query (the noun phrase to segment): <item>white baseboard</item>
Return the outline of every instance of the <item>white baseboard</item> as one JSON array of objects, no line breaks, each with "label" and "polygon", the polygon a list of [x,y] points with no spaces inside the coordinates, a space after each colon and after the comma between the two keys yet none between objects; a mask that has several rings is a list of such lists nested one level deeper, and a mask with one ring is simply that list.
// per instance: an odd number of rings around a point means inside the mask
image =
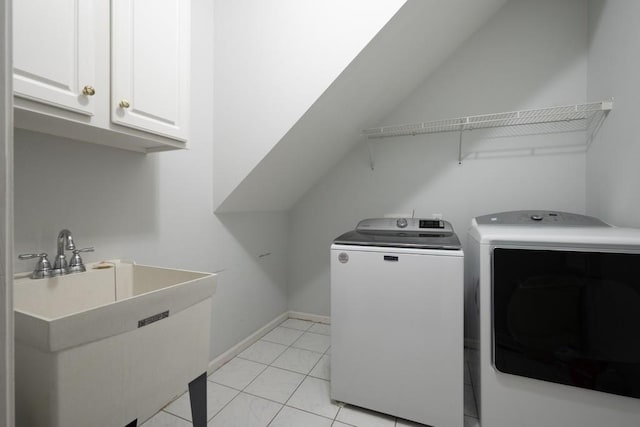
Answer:
[{"label": "white baseboard", "polygon": [[287,311],[278,316],[267,324],[228,350],[209,362],[207,373],[209,375],[214,372],[226,363],[232,359],[272,330],[285,320],[291,318],[316,322],[330,324],[330,317],[300,312]]},{"label": "white baseboard", "polygon": [[207,374],[209,375],[218,369],[268,333],[289,317],[288,312],[284,312],[271,321],[266,325],[259,329],[249,336],[228,350],[209,362]]},{"label": "white baseboard", "polygon": [[288,317],[296,319],[305,320],[326,324],[330,324],[330,316],[325,316],[307,313],[292,311],[288,311]]}]

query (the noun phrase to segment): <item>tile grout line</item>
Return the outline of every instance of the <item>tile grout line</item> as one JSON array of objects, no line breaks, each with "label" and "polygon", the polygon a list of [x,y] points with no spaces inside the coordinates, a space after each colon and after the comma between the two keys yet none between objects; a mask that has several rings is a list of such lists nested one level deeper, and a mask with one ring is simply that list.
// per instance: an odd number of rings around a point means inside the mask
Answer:
[{"label": "tile grout line", "polygon": [[[308,377],[307,373],[303,378],[302,380],[294,390],[289,396],[285,402],[279,410],[270,421],[267,425],[267,427],[272,424],[275,419],[291,399],[293,396]],[[292,348],[293,343],[297,342],[297,338],[292,344],[288,346],[288,348]],[[319,361],[314,364],[314,365],[314,367],[316,366]],[[312,368],[309,372],[313,371],[313,367]],[[278,367],[272,366],[276,369]],[[295,408],[293,409],[297,409],[299,408]],[[298,339],[300,338],[299,336]],[[304,411],[307,412],[309,411]],[[313,414],[316,415],[318,414]]]},{"label": "tile grout line", "polygon": [[[298,350],[302,350],[318,354],[323,355],[330,349],[330,347],[326,350],[322,352],[311,350],[305,348],[295,347],[292,345],[296,343],[295,342],[288,346],[280,353],[279,353],[273,361],[269,363],[269,366],[278,358],[285,352],[289,349],[289,348]],[[238,355],[233,358],[239,358],[245,360],[251,361],[257,363],[265,364],[266,363],[247,358],[246,356],[245,356]],[[265,341],[270,343],[277,344],[285,346],[285,344],[272,342],[270,341]]]},{"label": "tile grout line", "polygon": [[[208,378],[214,374],[208,375],[207,380],[215,384],[226,387],[237,392],[235,396],[209,418],[208,416],[207,423],[208,423],[219,414],[242,393],[254,397],[262,399],[281,405],[280,409],[276,413],[270,420],[266,427],[272,424],[275,419],[285,406],[297,410],[329,420],[332,420],[332,425],[336,420],[337,416],[340,411],[341,407],[337,411],[336,415],[333,419],[302,409],[289,406],[287,404],[305,380],[310,377],[318,380],[326,381],[325,379],[310,375],[310,373],[320,362],[322,358],[331,349],[331,345],[322,353],[316,351],[294,347],[292,346],[303,336],[301,335],[285,348],[270,364],[266,364],[238,356],[233,357],[263,365],[264,367],[244,388],[240,389],[224,384],[219,383]],[[260,396],[245,391],[266,369],[270,367],[294,373],[304,376],[302,380],[289,396],[286,401],[282,403]],[[289,348],[308,351],[317,354],[321,355],[320,359],[314,364],[309,373],[305,374],[287,369],[273,366],[273,363]],[[167,411],[164,409],[174,401],[172,401],[159,411],[183,420],[192,424],[193,422],[173,413]],[[276,327],[281,327],[308,333],[308,329],[303,331],[302,330],[279,325]],[[267,340],[261,337],[261,340],[276,344],[284,345],[285,344]],[[321,336],[331,336],[329,335],[310,332],[309,333]],[[314,324],[320,322],[314,322],[308,327],[311,328]],[[234,360],[232,359],[224,365]]]},{"label": "tile grout line", "polygon": [[175,414],[166,410],[166,408],[179,399],[185,394],[189,392],[187,390],[166,405],[159,411],[152,415],[149,419],[145,420],[145,423],[149,421],[151,418],[155,417],[158,413],[162,412],[166,412],[165,413],[181,419],[188,422],[192,423],[193,422],[181,416]]},{"label": "tile grout line", "polygon": [[[271,367],[275,369],[282,370],[288,372],[306,376],[310,376],[313,378],[321,379],[326,381],[326,379],[319,377],[314,376],[310,374],[306,374],[301,372],[273,365],[273,363],[287,350],[285,349],[282,353],[277,356],[270,364],[267,364],[243,357],[237,356],[235,358],[263,365],[267,367]],[[211,379],[207,378],[207,381],[230,388],[236,390],[240,391],[244,391],[244,389],[239,389],[216,381]],[[289,346],[288,348],[307,351],[321,356],[330,356],[325,353],[320,353],[316,351],[302,349],[295,347]],[[321,357],[314,365],[311,370],[313,370],[320,361],[323,358]],[[262,374],[264,371],[263,369],[258,375]],[[250,384],[256,379],[254,378]],[[329,349],[325,350],[329,352]]]},{"label": "tile grout line", "polygon": [[[251,381],[241,390],[236,389],[238,388],[231,387],[227,385],[218,383],[212,380],[210,380],[207,376],[207,380],[213,383],[227,387],[239,392],[236,395],[218,410],[212,417],[207,419],[207,424],[220,413],[243,392],[243,390],[247,388],[253,381],[267,369],[269,365],[265,365],[264,369],[261,370],[252,381]],[[231,359],[228,363],[234,359]],[[258,361],[253,363],[259,363]],[[213,375],[213,373],[210,375],[209,376]]]},{"label": "tile grout line", "polygon": [[[295,348],[297,347],[292,347],[293,345],[302,335],[292,343],[288,345],[286,349],[275,358],[270,364],[266,365],[265,364],[240,357],[240,359],[249,361],[260,364],[265,365],[265,368],[260,371],[256,377],[252,380],[241,390],[223,384],[217,383],[211,379],[210,381],[217,384],[225,386],[238,391],[238,394],[226,404],[210,419],[208,419],[208,422],[221,412],[234,400],[242,393],[255,397],[267,400],[281,405],[280,409],[276,413],[270,420],[267,426],[271,424],[282,410],[284,408],[291,398],[309,375],[305,374],[301,382],[294,390],[284,404],[259,396],[253,394],[245,391],[267,368],[272,367],[276,369],[280,369],[302,375],[301,373],[277,367],[271,365],[289,348]],[[324,355],[324,353],[320,353],[311,351],[312,350],[300,349],[303,350],[310,351],[314,353]],[[309,413],[313,415],[319,416],[319,415],[307,411],[301,410],[301,411]],[[321,357],[314,365],[312,369],[317,365],[321,359]],[[299,329],[288,328],[288,329],[297,330],[299,331]],[[264,341],[275,343],[271,341],[265,340]],[[300,409],[291,407],[291,408],[300,410]],[[285,345],[280,343],[275,344]],[[279,324],[278,327],[282,327]],[[303,335],[305,331],[302,331]],[[324,335],[322,334],[316,334],[319,335]],[[314,325],[312,324],[310,327]]]},{"label": "tile grout line", "polygon": [[343,406],[340,406],[334,417],[331,425],[333,426],[337,421],[338,415],[339,415],[341,410],[342,410]]},{"label": "tile grout line", "polygon": [[[275,366],[273,364],[287,349],[291,348],[300,349],[292,346],[298,340],[296,339],[293,343],[288,345],[270,364],[266,364],[237,356],[238,358],[260,364],[266,366],[257,375],[254,379],[247,384],[242,390],[223,384],[218,383],[212,380],[209,381],[229,388],[238,392],[235,396],[208,420],[210,421],[242,393],[246,394],[250,396],[262,399],[281,405],[280,409],[276,413],[270,420],[267,426],[270,426],[285,406],[297,410],[329,420],[332,420],[331,426],[334,426],[336,422],[341,422],[337,419],[344,405],[340,405],[333,419],[302,409],[287,405],[293,396],[308,377],[326,381],[325,379],[309,375],[321,361],[322,357],[314,364],[310,371],[306,374]],[[268,367],[279,369],[289,372],[295,373],[304,376],[302,380],[289,396],[286,401],[282,403],[263,397],[245,391],[261,374],[265,372]],[[331,350],[331,345],[322,353],[305,349],[301,349],[325,356],[331,356],[326,353]],[[184,421],[191,422],[183,418],[172,413],[163,410],[161,410]],[[463,384],[471,386],[474,394],[474,403],[475,401],[475,390],[473,390],[473,378],[470,379],[471,384]],[[465,414],[463,410],[463,417],[473,418],[478,420],[480,418]],[[398,417],[394,417],[394,426],[397,427],[398,423]],[[465,361],[465,366],[467,366],[469,362]],[[315,334],[318,335],[325,335],[323,334]],[[275,343],[282,345],[282,343]],[[347,425],[351,424],[343,423]]]},{"label": "tile grout line", "polygon": [[[225,386],[233,390],[237,392],[236,396],[237,395],[242,393],[261,399],[265,400],[284,406],[286,402],[284,403],[262,396],[249,392],[245,390],[240,390],[227,386]],[[330,420],[331,418],[325,416],[319,415],[309,411],[303,409],[297,408],[290,406],[288,407],[305,412],[311,414],[319,416]],[[213,381],[210,381],[215,384],[224,386],[224,385]],[[293,395],[299,386],[298,385],[291,395]],[[287,371],[292,372],[302,375],[306,378],[304,375],[293,371]],[[184,418],[174,414],[170,413],[172,415],[182,418]],[[304,377],[301,382],[304,381]],[[288,401],[290,399],[287,399],[287,403]],[[279,369],[279,368],[273,367]],[[316,377],[311,377],[314,378]]]},{"label": "tile grout line", "polygon": [[[190,423],[193,424],[193,420],[189,420],[183,417],[170,412],[166,411],[163,409],[158,412],[163,412],[174,417],[179,418],[179,419]],[[145,423],[157,415],[157,413],[152,416],[152,417],[145,421]],[[144,424],[143,425],[144,427]]]},{"label": "tile grout line", "polygon": [[[273,422],[282,411],[286,407],[320,417],[324,419],[331,420],[331,426],[334,426],[338,422],[338,417],[344,405],[339,405],[337,412],[333,419],[302,409],[287,405],[293,396],[308,377],[325,381],[327,380],[310,374],[318,365],[322,360],[322,356],[331,356],[327,354],[331,349],[331,345],[322,353],[316,351],[303,348],[294,347],[294,344],[307,332],[317,335],[331,337],[328,335],[308,331],[317,322],[313,322],[311,326],[305,330],[277,325],[280,327],[303,332],[303,334],[298,337],[281,352],[268,364],[245,358],[238,355],[237,358],[265,365],[265,367],[241,390],[221,384],[234,390],[238,391],[237,395],[214,415],[211,419],[219,413],[232,401],[241,393],[254,397],[262,399],[281,405],[281,406],[274,416],[269,421],[268,426],[271,426]],[[269,367],[289,372],[298,374],[303,376],[302,380],[291,393],[285,402],[283,403],[247,392],[246,390]],[[281,355],[290,348],[308,351],[317,354],[321,354],[321,358],[317,360],[307,374],[275,366],[273,364]],[[475,390],[472,376],[470,374],[470,383],[465,385],[471,386],[474,400],[475,403]],[[398,427],[399,418],[394,416],[394,426]],[[465,360],[463,365],[470,371],[469,361]],[[479,418],[463,413],[463,417],[478,419]],[[167,413],[185,421],[189,421],[175,414]],[[268,342],[283,345],[282,343],[267,340],[263,340]],[[214,381],[211,382],[218,384]]]},{"label": "tile grout line", "polygon": [[[478,415],[477,401],[476,396],[476,388],[474,384],[473,377],[471,373],[471,366],[468,359],[467,361],[465,357],[465,364],[469,371],[470,385],[472,389],[472,392],[476,409],[476,414]],[[479,426],[479,416],[473,416],[467,415],[464,412],[464,407],[463,409],[463,418],[466,416],[466,417],[473,418],[477,420]],[[473,351],[478,351],[480,350],[470,349],[468,350]],[[466,347],[463,347],[463,351],[467,349]],[[466,350],[465,353],[466,355]],[[479,353],[478,356],[479,358]]]},{"label": "tile grout line", "polygon": [[271,344],[276,344],[285,347],[281,352],[276,355],[274,360],[269,363],[272,363],[285,352],[288,348],[289,347],[285,345],[280,343],[277,343],[260,338],[259,340],[258,340],[249,347],[242,352],[235,356],[234,358],[241,358],[241,359],[253,361],[258,363],[262,363],[264,362],[260,362],[250,359],[249,359],[245,356],[244,358],[242,355],[246,350],[261,341]]},{"label": "tile grout line", "polygon": [[214,418],[219,414],[233,401],[239,396],[241,392],[240,391],[230,400],[224,405],[210,418],[208,418],[207,423],[208,424]]},{"label": "tile grout line", "polygon": [[[209,377],[214,374],[212,373],[206,377],[206,381],[211,382],[215,384],[227,387],[233,390],[238,392],[233,398],[219,409],[211,418],[207,417],[207,423],[209,422],[219,413],[225,408],[257,378],[261,374],[271,365],[269,364],[264,366],[265,367],[254,379],[247,384],[244,389],[240,390],[236,388],[223,384],[217,382],[209,379]],[[157,412],[148,419],[150,419],[158,415],[158,413],[162,412],[170,416],[172,416],[189,423],[193,424],[193,421],[171,412],[165,409],[169,406],[183,395],[189,392],[186,390],[180,395],[171,401]],[[240,357],[240,359],[262,364],[262,363],[254,361]],[[225,365],[229,363],[232,359],[225,363]],[[253,396],[255,396],[249,393],[245,393]],[[239,357],[238,355],[233,358]],[[254,397],[260,397],[259,395]],[[148,421],[150,420],[146,420],[145,423]],[[276,358],[280,356],[279,354]],[[287,350],[285,349],[283,352]],[[219,369],[223,367],[221,366]]]},{"label": "tile grout line", "polygon": [[[304,377],[300,384],[296,388],[291,394],[283,406],[285,406],[308,413],[317,416],[330,420],[332,420],[332,426],[335,420],[335,416],[333,419],[302,409],[286,405],[291,399],[295,393],[305,380],[309,377],[326,381],[325,379],[316,377],[311,375],[310,374],[320,362],[322,358],[331,347],[330,345],[323,353],[319,353],[311,350],[301,349],[304,350],[309,351],[317,354],[321,354],[321,356],[318,360]],[[288,347],[291,348],[298,348],[293,346],[297,340]],[[319,322],[313,322],[309,329],[315,324]],[[340,407],[336,413],[336,418],[340,409]],[[328,336],[323,334],[317,334],[315,335]]]},{"label": "tile grout line", "polygon": [[[266,365],[267,367],[271,367],[275,369],[282,370],[288,372],[297,374],[305,376],[311,376],[312,378],[323,379],[321,380],[326,380],[326,379],[309,374],[305,374],[301,372],[289,369],[276,366],[269,364],[271,365]],[[228,386],[229,385],[222,384],[212,380],[208,380],[208,381],[221,385],[237,390],[236,388]],[[240,358],[243,360],[264,364],[260,362],[256,362],[250,359]],[[321,353],[313,352],[317,354],[326,355],[323,353]],[[241,391],[245,391],[243,390],[238,390]],[[315,369],[315,364],[314,367]]]}]

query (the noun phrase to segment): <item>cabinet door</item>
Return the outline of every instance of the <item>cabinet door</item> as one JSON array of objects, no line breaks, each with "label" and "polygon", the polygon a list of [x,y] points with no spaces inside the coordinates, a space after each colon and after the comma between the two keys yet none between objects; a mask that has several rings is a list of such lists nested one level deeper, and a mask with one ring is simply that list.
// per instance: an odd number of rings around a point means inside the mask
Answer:
[{"label": "cabinet door", "polygon": [[181,140],[186,140],[189,103],[190,37],[190,0],[112,0],[112,96],[111,119],[113,123],[138,129]]},{"label": "cabinet door", "polygon": [[[13,36],[14,90],[15,95],[86,115],[94,115],[94,102],[91,97],[91,89],[95,83],[94,0],[20,0],[13,3],[14,32]],[[108,88],[92,88],[97,91]]]}]

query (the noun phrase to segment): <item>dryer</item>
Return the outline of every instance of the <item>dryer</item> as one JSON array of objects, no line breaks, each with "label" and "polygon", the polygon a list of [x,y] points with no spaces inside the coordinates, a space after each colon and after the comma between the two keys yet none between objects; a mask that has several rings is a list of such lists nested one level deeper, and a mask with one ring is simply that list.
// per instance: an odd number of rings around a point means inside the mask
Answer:
[{"label": "dryer", "polygon": [[476,287],[480,344],[479,357],[471,371],[476,392],[480,421],[482,427],[600,427],[604,426],[633,427],[640,425],[640,281],[640,230],[613,227],[595,218],[571,213],[547,211],[517,211],[485,215],[474,219],[468,235],[466,286]]}]

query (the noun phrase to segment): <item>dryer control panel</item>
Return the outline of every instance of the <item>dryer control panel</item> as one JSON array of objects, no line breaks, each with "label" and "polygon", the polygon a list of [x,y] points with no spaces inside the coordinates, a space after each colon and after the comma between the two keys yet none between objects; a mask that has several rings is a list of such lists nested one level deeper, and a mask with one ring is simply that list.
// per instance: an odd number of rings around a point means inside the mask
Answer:
[{"label": "dryer control panel", "polygon": [[557,211],[525,210],[517,211],[503,212],[476,217],[476,222],[480,225],[528,225],[574,227],[609,227],[609,225],[596,218],[578,214]]}]

